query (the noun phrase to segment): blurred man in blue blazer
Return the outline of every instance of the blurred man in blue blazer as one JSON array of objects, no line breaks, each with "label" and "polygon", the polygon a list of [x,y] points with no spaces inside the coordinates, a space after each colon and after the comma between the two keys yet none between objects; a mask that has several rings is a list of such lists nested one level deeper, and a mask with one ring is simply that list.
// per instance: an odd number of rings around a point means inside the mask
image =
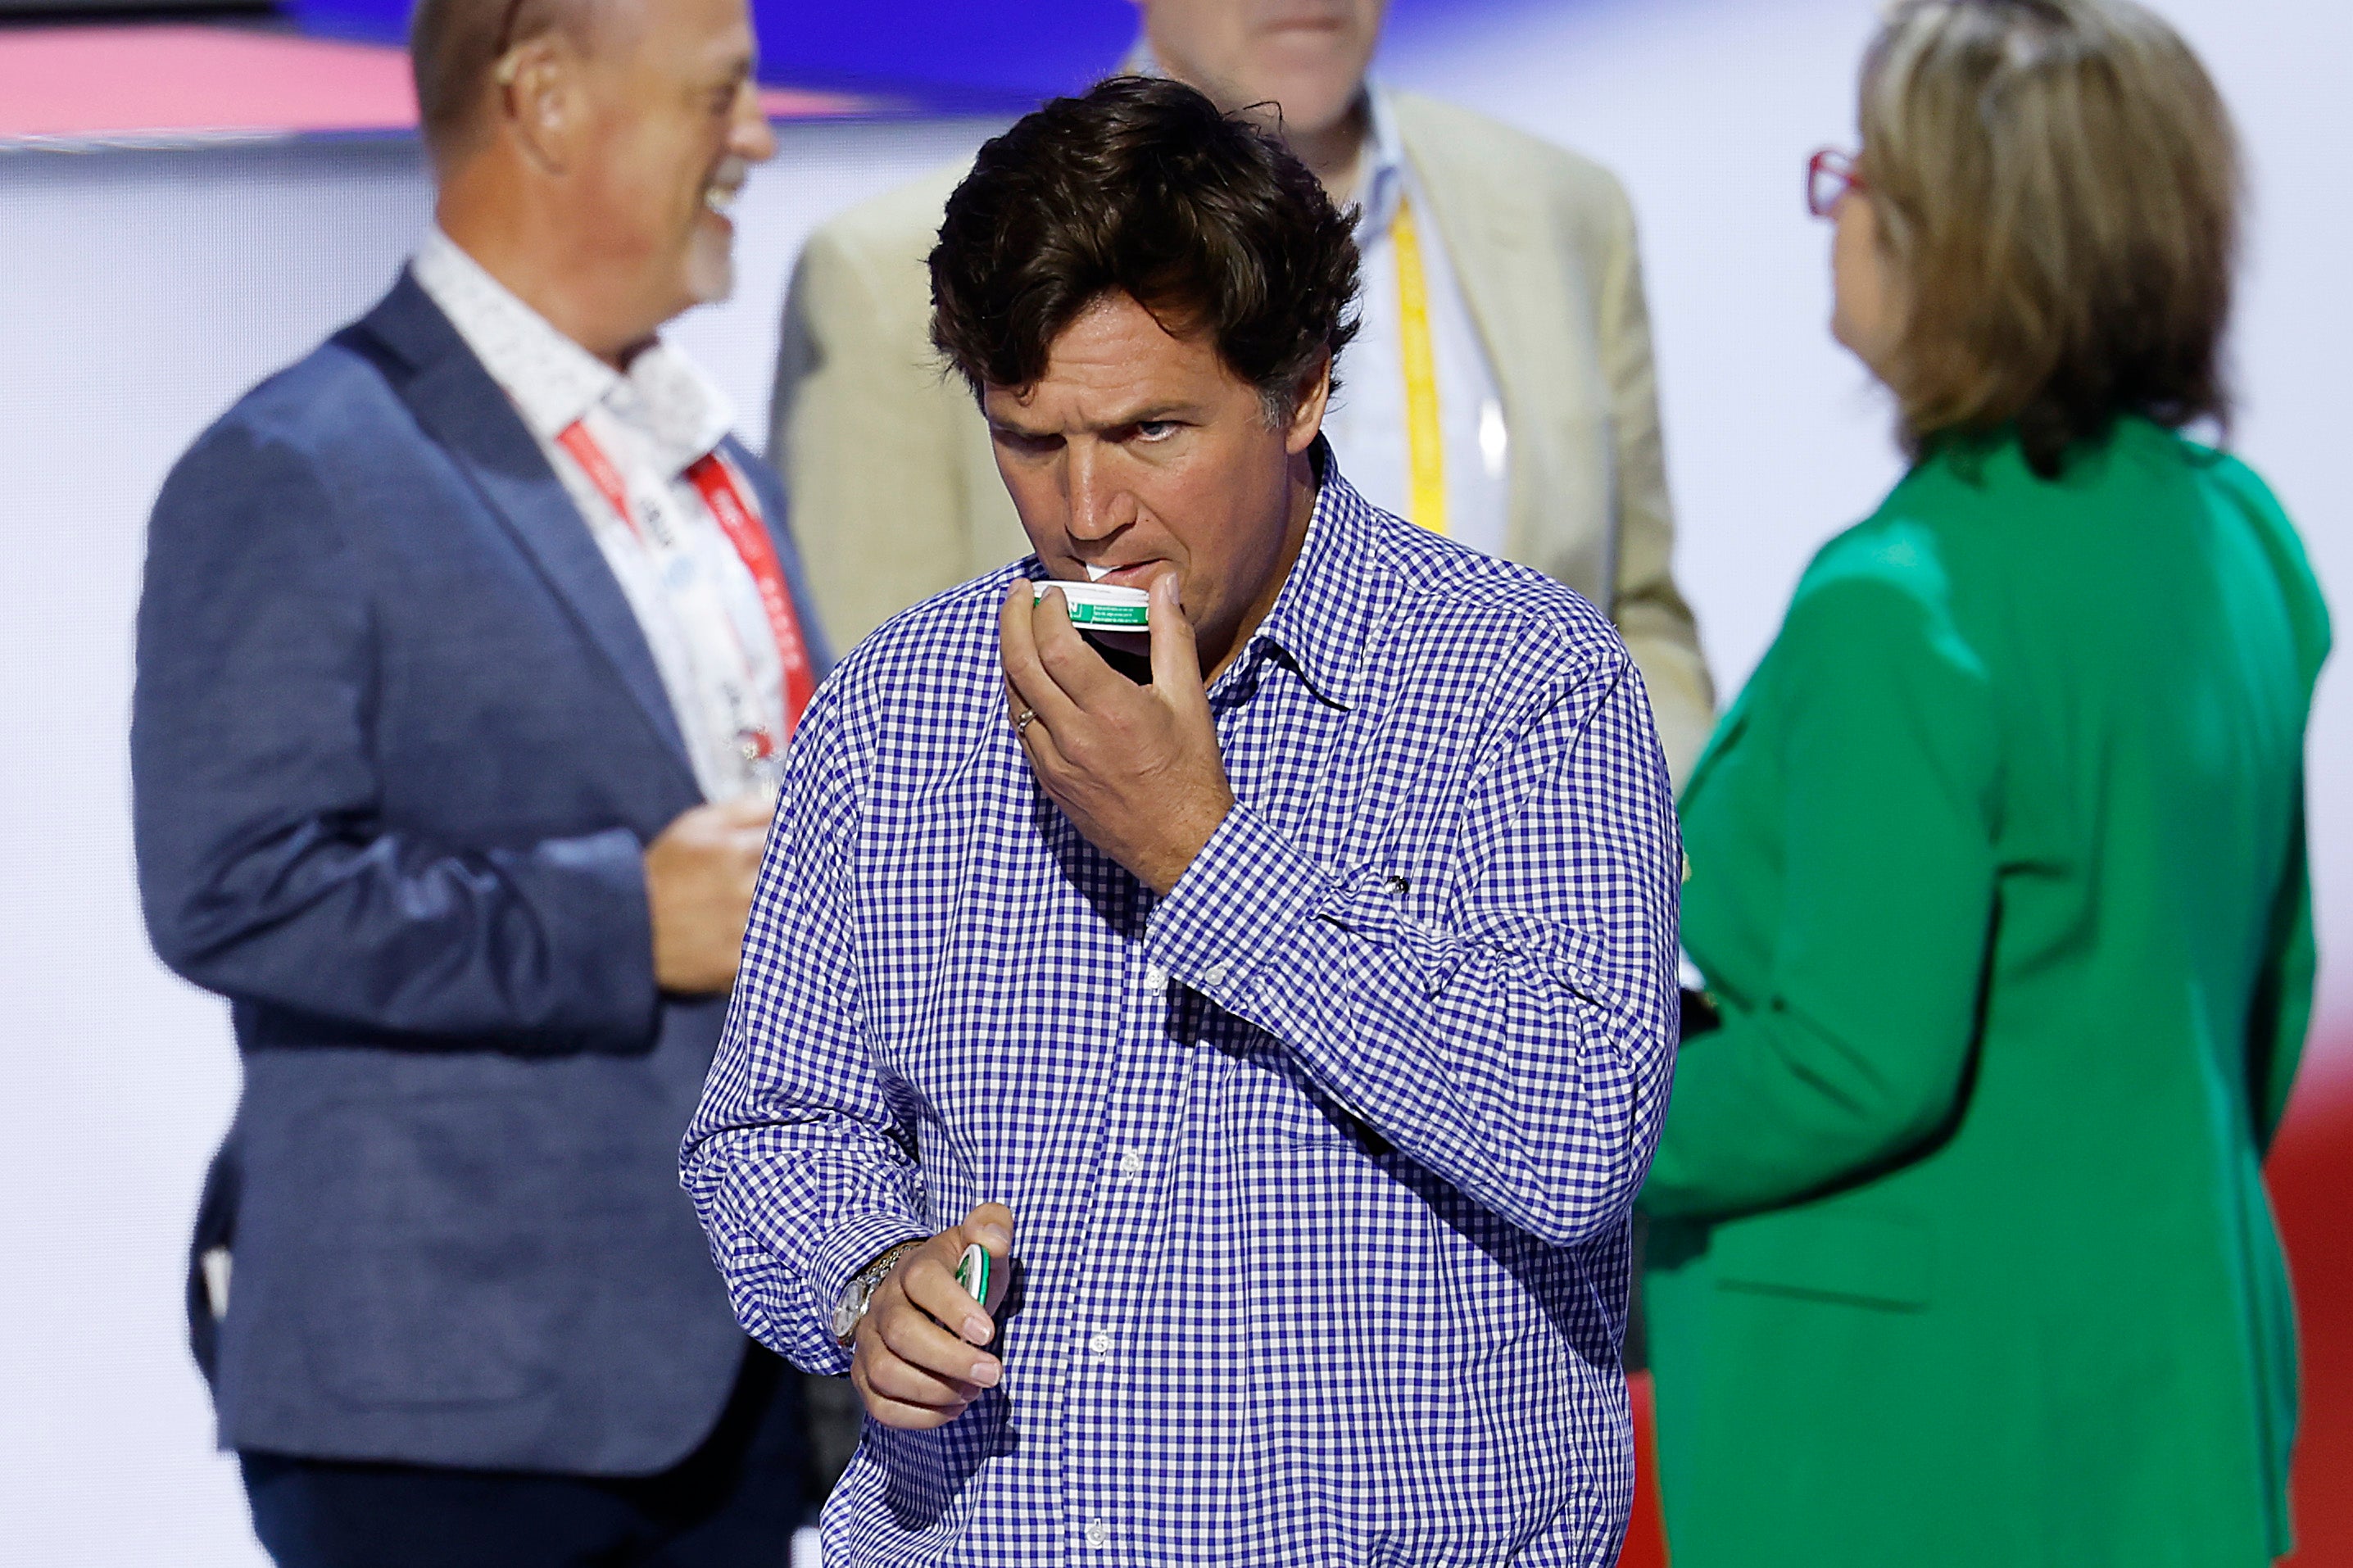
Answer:
[{"label": "blurred man in blue blazer", "polygon": [[412,38],[426,138],[439,180],[436,221],[411,266],[373,311],[238,403],[175,468],[152,519],[132,736],[141,885],[153,943],[178,973],[231,1000],[245,1093],[203,1207],[195,1317],[214,1372],[222,1444],[240,1453],[258,1534],[281,1565],[779,1563],[799,1506],[798,1413],[779,1363],[740,1334],[676,1174],[676,1152],[718,1035],[766,826],[775,761],[825,664],[775,479],[734,440],[721,395],[656,334],[663,321],[732,286],[730,201],[776,142],[759,107],[744,0],[422,0]]}]

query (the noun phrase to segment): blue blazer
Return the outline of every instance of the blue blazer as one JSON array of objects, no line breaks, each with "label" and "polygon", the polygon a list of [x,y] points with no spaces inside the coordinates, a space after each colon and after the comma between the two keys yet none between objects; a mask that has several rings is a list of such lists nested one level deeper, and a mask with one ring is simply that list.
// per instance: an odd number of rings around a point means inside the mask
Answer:
[{"label": "blue blazer", "polygon": [[[230,1000],[245,1090],[205,1206],[205,1239],[227,1238],[235,1263],[226,1315],[210,1336],[222,1445],[310,1456],[596,1474],[647,1474],[683,1458],[713,1426],[747,1348],[678,1179],[678,1148],[711,1060],[726,999],[664,997],[653,979],[641,847],[702,797],[655,663],[598,546],[518,414],[430,298],[406,275],[368,315],[239,401],[174,468],[153,510],[140,614],[132,742],[140,887],[153,943],[177,973]],[[731,444],[773,527],[786,516],[783,491],[765,466]],[[818,626],[787,531],[776,540],[807,633]]]}]

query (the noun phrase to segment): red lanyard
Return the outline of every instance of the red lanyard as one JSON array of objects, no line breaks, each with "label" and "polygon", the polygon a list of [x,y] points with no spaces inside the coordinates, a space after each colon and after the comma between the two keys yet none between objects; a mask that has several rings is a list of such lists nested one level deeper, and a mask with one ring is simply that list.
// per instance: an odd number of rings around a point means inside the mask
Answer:
[{"label": "red lanyard", "polygon": [[[685,472],[753,579],[771,630],[781,669],[786,734],[789,737],[815,691],[815,678],[786,580],[770,536],[745,499],[729,465],[714,451],[701,458]],[[641,541],[643,536],[630,505],[622,477],[582,421],[575,421],[557,435],[556,442],[575,459],[611,508]],[[767,755],[766,736],[761,735],[762,755]]]}]

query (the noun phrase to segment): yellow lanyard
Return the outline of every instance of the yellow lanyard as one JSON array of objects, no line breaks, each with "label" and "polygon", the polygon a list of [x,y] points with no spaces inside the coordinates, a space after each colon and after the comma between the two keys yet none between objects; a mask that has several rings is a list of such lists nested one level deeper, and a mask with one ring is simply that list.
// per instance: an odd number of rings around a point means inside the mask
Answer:
[{"label": "yellow lanyard", "polygon": [[1390,230],[1398,282],[1400,353],[1405,386],[1410,477],[1410,520],[1442,535],[1448,532],[1442,437],[1426,281],[1416,226],[1409,204],[1401,199]]}]

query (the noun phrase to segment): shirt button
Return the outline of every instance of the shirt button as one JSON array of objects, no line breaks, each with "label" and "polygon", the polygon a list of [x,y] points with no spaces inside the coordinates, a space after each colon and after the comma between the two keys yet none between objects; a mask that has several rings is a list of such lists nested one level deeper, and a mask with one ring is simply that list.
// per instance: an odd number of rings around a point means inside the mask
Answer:
[{"label": "shirt button", "polygon": [[1131,1148],[1124,1152],[1121,1159],[1119,1167],[1122,1176],[1131,1179],[1140,1174],[1145,1167],[1145,1158],[1141,1151]]},{"label": "shirt button", "polygon": [[1220,964],[1210,965],[1204,973],[1203,978],[1207,985],[1214,989],[1224,986],[1229,979],[1229,972],[1227,966]]},{"label": "shirt button", "polygon": [[1099,1362],[1107,1360],[1112,1352],[1113,1340],[1107,1331],[1096,1331],[1090,1339],[1089,1347],[1095,1359]]},{"label": "shirt button", "polygon": [[1085,1542],[1091,1549],[1101,1550],[1107,1546],[1111,1531],[1106,1521],[1097,1518],[1089,1523],[1085,1531]]},{"label": "shirt button", "polygon": [[1143,987],[1147,993],[1158,994],[1165,992],[1168,980],[1167,972],[1157,965],[1149,965],[1145,970],[1143,979]]}]

